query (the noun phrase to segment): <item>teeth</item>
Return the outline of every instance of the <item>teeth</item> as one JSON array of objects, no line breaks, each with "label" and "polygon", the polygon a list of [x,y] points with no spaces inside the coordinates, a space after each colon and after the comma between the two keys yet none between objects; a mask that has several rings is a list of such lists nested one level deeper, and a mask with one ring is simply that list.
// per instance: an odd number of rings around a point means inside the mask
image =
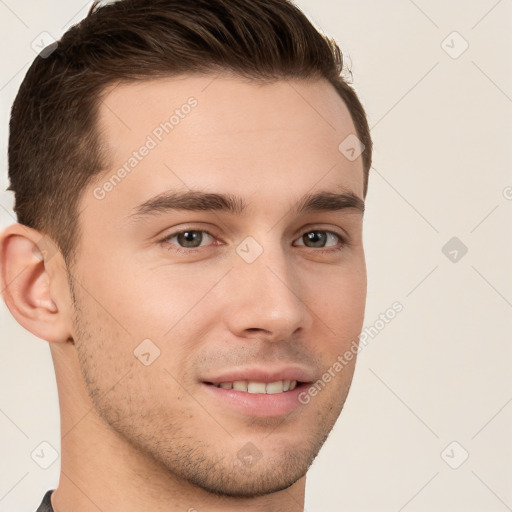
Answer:
[{"label": "teeth", "polygon": [[247,387],[247,391],[252,394],[265,393],[266,393],[266,385],[265,383],[255,382],[248,382]]},{"label": "teeth", "polygon": [[276,381],[278,382],[268,383],[266,386],[266,393],[269,394],[280,393],[284,391],[283,381]]},{"label": "teeth", "polygon": [[233,383],[233,389],[246,392],[248,391],[248,385],[247,381],[236,381],[234,382]]},{"label": "teeth", "polygon": [[282,381],[283,380],[270,383],[266,383],[253,381],[245,381],[223,382],[215,386],[225,389],[233,389],[239,391],[247,392],[253,394],[275,394],[293,390],[297,385],[297,381],[292,381],[288,380]]}]

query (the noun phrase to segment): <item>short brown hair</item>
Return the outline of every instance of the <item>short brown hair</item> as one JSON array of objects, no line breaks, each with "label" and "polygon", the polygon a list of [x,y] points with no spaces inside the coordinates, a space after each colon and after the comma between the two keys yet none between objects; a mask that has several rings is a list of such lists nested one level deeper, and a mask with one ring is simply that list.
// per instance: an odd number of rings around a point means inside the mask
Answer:
[{"label": "short brown hair", "polygon": [[207,73],[227,71],[255,80],[324,78],[332,84],[349,109],[359,138],[363,145],[364,193],[366,197],[372,150],[372,144],[365,112],[355,92],[343,77],[343,54],[335,42],[319,33],[300,10],[288,0],[120,0],[102,6],[94,2],[86,18],[68,30],[53,49],[47,47],[32,63],[20,87],[11,111],[8,157],[10,185],[8,189],[15,192],[15,210],[19,222],[50,236],[57,244],[68,263],[73,262],[80,232],[78,204],[81,193],[94,176],[101,172],[106,164],[106,155],[97,123],[101,95],[109,85],[192,73]]}]

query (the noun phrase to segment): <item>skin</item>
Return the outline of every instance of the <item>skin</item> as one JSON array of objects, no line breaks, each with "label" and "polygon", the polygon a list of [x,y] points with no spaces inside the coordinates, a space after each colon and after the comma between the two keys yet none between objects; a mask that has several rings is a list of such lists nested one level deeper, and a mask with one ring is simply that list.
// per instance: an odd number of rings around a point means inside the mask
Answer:
[{"label": "skin", "polygon": [[[205,377],[244,366],[267,368],[292,363],[306,369],[317,380],[356,339],[362,328],[366,295],[366,272],[362,236],[363,213],[353,209],[295,214],[293,209],[304,194],[325,191],[346,191],[363,198],[362,157],[350,162],[337,147],[355,129],[347,109],[331,85],[324,81],[278,81],[265,85],[230,76],[187,76],[119,86],[107,90],[98,121],[110,149],[111,165],[84,190],[81,197],[80,238],[75,265],[69,269],[56,248],[41,252],[41,233],[15,223],[1,235],[3,298],[17,321],[41,339],[49,341],[56,372],[61,416],[61,480],[51,499],[56,512],[122,511],[303,511],[306,472],[340,414],[352,380],[355,358],[315,397],[286,415],[259,417],[243,413],[211,398],[202,381]],[[162,192],[196,190],[237,195],[248,204],[245,212],[171,210],[139,219],[128,218],[135,206]],[[118,184],[100,200],[93,195],[165,119],[193,95],[198,105]],[[208,231],[198,249],[180,247],[178,237],[168,238],[183,228]],[[344,246],[336,236],[329,236],[325,247],[307,246],[302,235],[313,231],[341,233],[350,241]],[[249,235],[264,249],[254,262],[248,264],[235,249]],[[159,348],[160,356],[146,367],[133,353],[146,338]],[[247,445],[256,447],[257,461],[246,466],[238,455]]]}]

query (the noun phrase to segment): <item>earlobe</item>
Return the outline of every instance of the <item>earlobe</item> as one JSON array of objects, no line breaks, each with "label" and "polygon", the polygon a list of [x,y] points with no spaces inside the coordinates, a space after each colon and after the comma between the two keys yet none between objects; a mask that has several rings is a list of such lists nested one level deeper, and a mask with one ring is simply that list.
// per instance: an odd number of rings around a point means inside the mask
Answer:
[{"label": "earlobe", "polygon": [[59,308],[59,302],[63,305],[67,303],[66,296],[59,297],[59,291],[56,286],[52,286],[52,278],[57,279],[55,268],[49,273],[50,261],[59,254],[54,245],[49,239],[36,230],[20,224],[13,224],[4,230],[0,235],[0,256],[1,270],[0,274],[2,294],[4,301],[14,317],[20,324],[39,338],[52,342],[64,342],[71,337],[68,327],[67,307]]}]

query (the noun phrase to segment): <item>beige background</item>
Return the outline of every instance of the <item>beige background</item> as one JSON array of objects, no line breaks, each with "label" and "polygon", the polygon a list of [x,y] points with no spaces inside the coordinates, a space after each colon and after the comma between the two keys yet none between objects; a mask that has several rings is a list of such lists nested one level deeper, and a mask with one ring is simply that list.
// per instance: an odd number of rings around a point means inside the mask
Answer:
[{"label": "beige background", "polygon": [[[377,326],[360,356],[349,398],[332,434],[309,473],[306,502],[307,511],[464,512],[512,510],[512,350],[510,342],[512,326],[511,232],[512,206],[511,137],[512,131],[512,3],[508,0],[445,1],[407,0],[302,0],[298,2],[320,29],[336,38],[352,65],[354,84],[368,112],[375,146],[365,218],[365,237],[369,284],[365,327]],[[48,345],[24,331],[0,304],[0,511],[33,512],[47,489],[54,488],[58,481],[60,459],[44,470],[30,456],[43,441],[60,450],[56,386]],[[34,53],[30,45],[43,30],[57,37],[85,15],[90,3],[82,0],[1,0],[0,138],[1,190],[6,188],[8,110]],[[0,226],[13,222],[10,193],[0,193]],[[397,300],[404,310],[382,329],[376,321]],[[462,256],[462,243],[469,251]]]}]

